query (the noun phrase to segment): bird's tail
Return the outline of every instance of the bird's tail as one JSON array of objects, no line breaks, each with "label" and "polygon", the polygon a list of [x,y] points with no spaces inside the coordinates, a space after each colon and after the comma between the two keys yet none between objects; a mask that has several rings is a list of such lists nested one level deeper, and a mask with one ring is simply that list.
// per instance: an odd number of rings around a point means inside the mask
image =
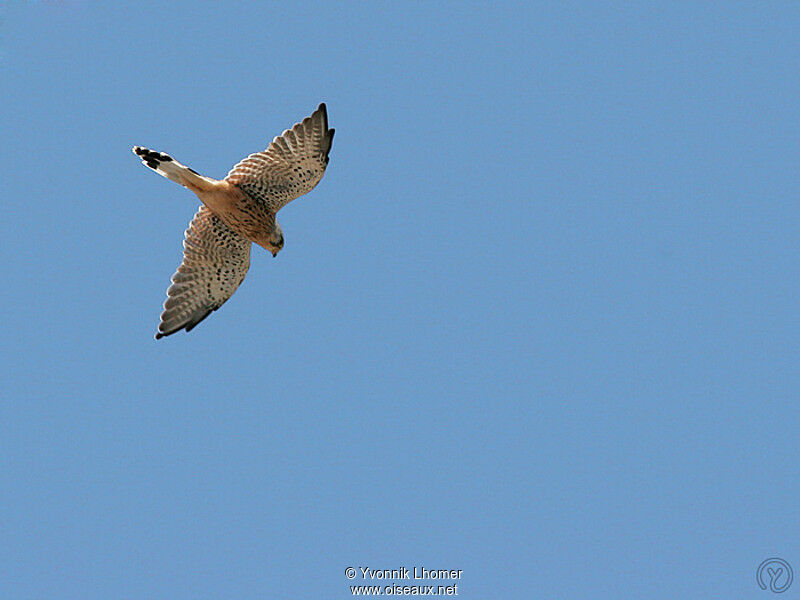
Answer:
[{"label": "bird's tail", "polygon": [[213,180],[200,175],[190,168],[176,161],[169,155],[148,149],[143,147],[136,146],[131,150],[142,159],[142,163],[155,171],[161,175],[177,183],[191,189],[196,188],[204,189]]}]

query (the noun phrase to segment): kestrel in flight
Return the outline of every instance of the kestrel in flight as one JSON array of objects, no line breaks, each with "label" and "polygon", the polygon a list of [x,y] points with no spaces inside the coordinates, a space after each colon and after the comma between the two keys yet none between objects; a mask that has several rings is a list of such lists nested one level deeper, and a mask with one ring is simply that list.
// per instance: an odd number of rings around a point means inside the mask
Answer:
[{"label": "kestrel in flight", "polygon": [[165,154],[137,146],[132,149],[150,169],[196,193],[202,203],[185,233],[183,260],[172,277],[156,337],[158,339],[184,329],[188,332],[228,300],[244,279],[249,267],[251,243],[260,245],[276,256],[284,244],[284,236],[275,214],[289,202],[313,189],[321,179],[327,166],[334,133],[328,126],[326,107],[323,102],[311,115],[276,137],[265,151],[252,154],[234,166],[222,181],[203,176]]}]

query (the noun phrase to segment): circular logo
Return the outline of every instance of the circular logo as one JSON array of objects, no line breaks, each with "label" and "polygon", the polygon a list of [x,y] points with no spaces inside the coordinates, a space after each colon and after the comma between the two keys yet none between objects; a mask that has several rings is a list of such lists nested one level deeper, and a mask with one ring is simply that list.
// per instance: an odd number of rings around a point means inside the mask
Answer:
[{"label": "circular logo", "polygon": [[780,558],[770,558],[765,560],[759,565],[756,575],[757,583],[762,590],[768,589],[772,592],[777,593],[785,592],[791,586],[793,579],[793,572],[791,566],[784,560]]}]

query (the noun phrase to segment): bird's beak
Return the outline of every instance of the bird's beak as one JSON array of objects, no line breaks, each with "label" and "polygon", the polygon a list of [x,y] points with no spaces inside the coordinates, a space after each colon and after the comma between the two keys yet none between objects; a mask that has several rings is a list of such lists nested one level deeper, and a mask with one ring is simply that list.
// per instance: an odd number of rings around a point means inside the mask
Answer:
[{"label": "bird's beak", "polygon": [[272,252],[273,258],[276,258],[277,256],[277,252]]}]

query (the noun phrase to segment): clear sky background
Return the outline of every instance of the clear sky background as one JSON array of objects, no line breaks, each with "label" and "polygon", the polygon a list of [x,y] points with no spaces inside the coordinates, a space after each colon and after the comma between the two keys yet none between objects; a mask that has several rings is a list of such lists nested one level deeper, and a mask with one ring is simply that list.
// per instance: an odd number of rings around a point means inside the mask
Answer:
[{"label": "clear sky background", "polygon": [[[782,556],[800,573],[799,254],[800,12],[796,4],[694,3],[143,3],[13,2],[2,11],[0,145],[2,285],[0,443],[0,597],[12,599],[351,598],[346,567],[462,569],[459,598],[764,598],[754,574],[763,558]],[[216,178],[323,102],[337,131],[328,170],[320,186],[279,213],[287,245],[276,260],[256,247],[249,276],[230,301],[190,333],[153,340],[169,278],[180,261],[182,234],[199,202],[191,193],[144,168],[129,149],[139,144],[170,153],[196,170]]]}]

